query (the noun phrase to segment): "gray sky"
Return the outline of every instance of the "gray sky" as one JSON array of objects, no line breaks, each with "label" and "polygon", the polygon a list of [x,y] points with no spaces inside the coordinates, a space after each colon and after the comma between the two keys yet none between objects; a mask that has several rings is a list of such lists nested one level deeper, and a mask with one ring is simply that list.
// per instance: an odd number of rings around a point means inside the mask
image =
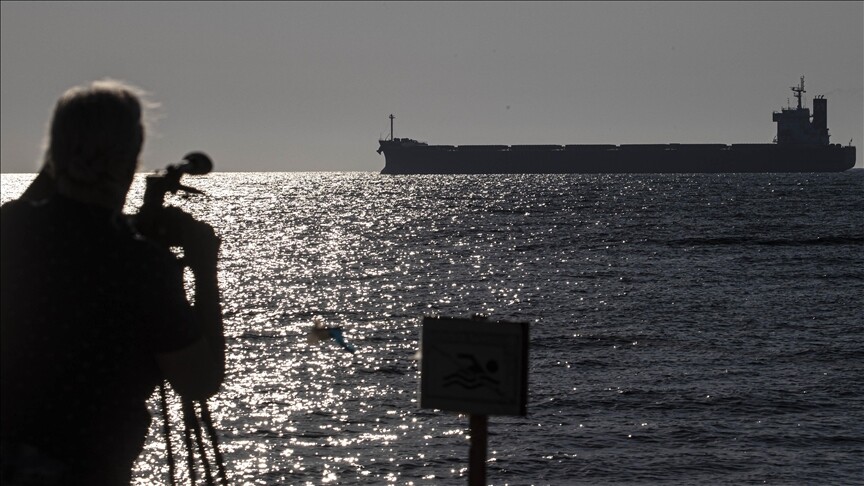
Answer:
[{"label": "gray sky", "polygon": [[807,106],[814,95],[826,94],[832,142],[846,144],[853,138],[861,168],[864,133],[864,2],[669,3],[493,2],[438,3],[366,2],[325,3],[233,2],[2,2],[1,52],[2,172],[31,172],[37,170],[42,137],[56,98],[68,87],[104,77],[126,80],[149,91],[163,107],[142,158],[145,171],[165,166],[193,150],[209,152],[219,171],[380,171],[385,161],[376,151],[379,137],[389,134],[389,113],[396,114],[396,135],[440,144],[716,143],[770,143],[776,132],[771,113],[785,106],[800,76],[806,76]]}]

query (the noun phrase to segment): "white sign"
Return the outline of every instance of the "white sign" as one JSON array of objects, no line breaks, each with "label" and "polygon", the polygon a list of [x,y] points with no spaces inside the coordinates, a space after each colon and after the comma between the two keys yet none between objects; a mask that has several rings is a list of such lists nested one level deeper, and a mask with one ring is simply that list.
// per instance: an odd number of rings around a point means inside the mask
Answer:
[{"label": "white sign", "polygon": [[421,407],[467,413],[491,415],[526,415],[527,398],[528,323],[514,323],[426,317],[423,321],[421,340]]}]

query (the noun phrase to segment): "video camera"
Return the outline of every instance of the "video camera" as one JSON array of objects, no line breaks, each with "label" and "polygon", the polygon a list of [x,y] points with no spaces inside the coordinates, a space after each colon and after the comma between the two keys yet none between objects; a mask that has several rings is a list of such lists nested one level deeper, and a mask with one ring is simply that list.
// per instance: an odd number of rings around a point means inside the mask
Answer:
[{"label": "video camera", "polygon": [[166,194],[170,193],[175,194],[181,191],[187,194],[205,194],[200,190],[181,184],[180,181],[184,174],[195,175],[205,175],[212,171],[213,167],[212,160],[202,152],[189,152],[179,163],[169,165],[163,170],[146,177],[145,184],[145,192],[142,205],[134,219],[134,225],[141,234],[167,246],[182,246],[182,228],[177,228],[178,221],[168,221],[164,204]]}]

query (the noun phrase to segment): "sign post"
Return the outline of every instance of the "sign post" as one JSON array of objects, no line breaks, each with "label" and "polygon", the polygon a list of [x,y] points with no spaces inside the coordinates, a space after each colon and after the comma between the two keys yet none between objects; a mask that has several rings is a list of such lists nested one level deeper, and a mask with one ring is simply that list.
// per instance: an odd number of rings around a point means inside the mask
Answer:
[{"label": "sign post", "polygon": [[469,486],[485,484],[485,467],[487,451],[487,435],[488,415],[527,415],[527,373],[529,328],[527,323],[494,322],[463,319],[425,317],[423,321],[421,337],[421,384],[420,407],[450,411],[469,414],[471,445],[469,456]]},{"label": "sign post", "polygon": [[471,442],[469,453],[469,466],[468,470],[469,486],[486,486],[486,480],[487,439],[488,421],[488,415],[476,414],[469,415],[469,423]]}]

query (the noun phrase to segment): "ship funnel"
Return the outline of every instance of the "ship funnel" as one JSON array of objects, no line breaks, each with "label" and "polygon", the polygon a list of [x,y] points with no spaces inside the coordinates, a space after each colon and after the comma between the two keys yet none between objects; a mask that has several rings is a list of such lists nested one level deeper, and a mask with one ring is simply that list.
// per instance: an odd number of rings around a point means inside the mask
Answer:
[{"label": "ship funnel", "polygon": [[812,127],[814,130],[819,144],[825,145],[829,145],[829,132],[827,126],[827,100],[823,97],[818,97],[813,100],[813,110]]}]

